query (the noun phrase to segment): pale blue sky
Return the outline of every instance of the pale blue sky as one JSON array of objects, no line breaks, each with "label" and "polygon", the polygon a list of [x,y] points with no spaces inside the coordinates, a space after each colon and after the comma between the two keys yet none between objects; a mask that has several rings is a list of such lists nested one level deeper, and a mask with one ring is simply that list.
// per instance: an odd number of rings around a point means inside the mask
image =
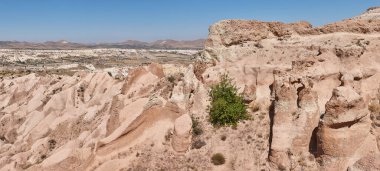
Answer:
[{"label": "pale blue sky", "polygon": [[185,40],[203,38],[207,37],[209,25],[223,19],[254,19],[258,20],[292,22],[306,19],[314,25],[321,25],[357,15],[365,11],[368,7],[380,5],[380,0],[279,0],[275,1],[263,0],[0,0],[0,40],[34,41],[38,42],[63,39],[75,42],[117,42],[132,39],[147,41],[162,39],[170,39]]}]

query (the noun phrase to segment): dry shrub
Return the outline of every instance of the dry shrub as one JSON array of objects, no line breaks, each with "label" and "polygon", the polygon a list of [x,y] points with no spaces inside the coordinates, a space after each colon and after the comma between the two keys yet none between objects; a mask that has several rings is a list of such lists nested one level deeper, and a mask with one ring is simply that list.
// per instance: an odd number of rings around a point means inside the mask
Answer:
[{"label": "dry shrub", "polygon": [[250,108],[252,112],[256,112],[260,110],[260,105],[259,104],[255,102],[251,102],[249,105],[249,109]]},{"label": "dry shrub", "polygon": [[377,114],[375,113],[380,113],[380,104],[378,102],[374,101],[373,101],[368,105],[368,109],[372,112],[370,113],[374,113]]},{"label": "dry shrub", "polygon": [[206,62],[200,61],[196,61],[194,64],[194,73],[197,79],[201,81],[203,81],[202,75],[208,67],[208,64]]},{"label": "dry shrub", "polygon": [[215,153],[217,154],[214,154],[211,158],[212,163],[215,165],[223,165],[225,163],[225,159],[224,155],[220,153]]}]

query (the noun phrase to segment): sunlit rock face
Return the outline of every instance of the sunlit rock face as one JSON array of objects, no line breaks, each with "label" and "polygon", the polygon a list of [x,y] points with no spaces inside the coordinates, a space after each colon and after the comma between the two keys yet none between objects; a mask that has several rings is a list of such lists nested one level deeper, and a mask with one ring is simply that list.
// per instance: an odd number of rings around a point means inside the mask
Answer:
[{"label": "sunlit rock face", "polygon": [[[190,56],[200,59],[194,63],[184,53],[153,52],[157,55],[174,55],[175,63],[165,64],[145,64],[119,68],[115,67],[100,69],[87,63],[85,69],[80,69],[81,65],[63,65],[64,69],[79,67],[73,74],[32,73],[0,76],[0,170],[348,170],[377,170],[380,141],[379,121],[380,49],[380,21],[378,17],[378,8],[374,8],[357,17],[319,27],[313,27],[306,22],[288,23],[239,20],[225,20],[212,25],[205,49],[200,55]],[[218,82],[220,75],[227,73],[242,95],[252,119],[239,122],[236,127],[214,127],[209,121],[210,87]],[[211,161],[211,155],[222,152],[226,162],[222,165],[214,165]],[[141,49],[146,60],[154,62],[155,56]],[[106,57],[107,62],[124,64]],[[182,60],[185,56],[190,60]]]}]

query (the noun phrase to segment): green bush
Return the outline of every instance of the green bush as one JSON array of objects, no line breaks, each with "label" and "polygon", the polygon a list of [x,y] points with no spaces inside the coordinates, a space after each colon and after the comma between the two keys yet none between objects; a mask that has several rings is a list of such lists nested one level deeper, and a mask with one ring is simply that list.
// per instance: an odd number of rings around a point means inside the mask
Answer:
[{"label": "green bush", "polygon": [[211,123],[215,125],[225,126],[226,125],[232,125],[236,126],[239,120],[249,119],[248,118],[246,105],[244,103],[243,96],[237,93],[237,89],[235,85],[233,85],[231,80],[227,74],[223,74],[220,79],[219,83],[211,87],[210,96],[211,96],[210,119]]},{"label": "green bush", "polygon": [[224,155],[220,153],[218,153],[214,154],[211,158],[211,162],[215,165],[221,165],[225,163],[225,159]]}]

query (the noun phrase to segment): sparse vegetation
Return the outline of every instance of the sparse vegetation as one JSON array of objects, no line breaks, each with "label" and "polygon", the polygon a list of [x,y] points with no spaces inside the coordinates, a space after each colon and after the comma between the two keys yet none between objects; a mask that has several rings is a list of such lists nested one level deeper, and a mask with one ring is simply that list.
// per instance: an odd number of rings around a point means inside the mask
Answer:
[{"label": "sparse vegetation", "polygon": [[263,112],[257,117],[261,120],[263,120],[267,114],[264,112]]},{"label": "sparse vegetation", "polygon": [[260,105],[255,102],[253,102],[249,105],[249,109],[250,108],[252,112],[256,112],[260,110]]},{"label": "sparse vegetation", "polygon": [[217,154],[214,154],[211,158],[212,163],[215,165],[223,165],[225,163],[225,159],[224,155],[220,153],[215,153]]},{"label": "sparse vegetation", "polygon": [[380,104],[374,101],[372,102],[368,105],[368,109],[373,113],[380,113]]},{"label": "sparse vegetation", "polygon": [[264,46],[259,42],[254,45],[254,46],[260,49],[264,48]]},{"label": "sparse vegetation", "polygon": [[222,141],[225,141],[227,137],[225,136],[227,135],[222,135],[221,138]]},{"label": "sparse vegetation", "polygon": [[232,125],[232,127],[230,127],[234,130],[237,130],[237,125]]},{"label": "sparse vegetation", "polygon": [[227,74],[221,75],[220,82],[216,85],[212,86],[210,94],[211,98],[210,119],[211,123],[215,125],[225,126],[226,125],[231,125],[236,126],[239,121],[249,118],[246,110],[247,108],[244,102],[242,94],[238,94],[236,86],[232,84],[232,81]]},{"label": "sparse vegetation", "polygon": [[307,164],[304,157],[300,157],[298,160],[299,165],[302,166],[307,166]]},{"label": "sparse vegetation", "polygon": [[287,170],[285,166],[281,165],[279,165],[278,168],[280,171],[284,171]]},{"label": "sparse vegetation", "polygon": [[193,116],[191,116],[192,121],[193,125],[192,123],[192,129],[193,135],[197,136],[202,134],[203,133],[203,129],[201,128],[200,123],[197,118],[196,118]]},{"label": "sparse vegetation", "polygon": [[6,141],[6,138],[4,136],[0,136],[0,140],[4,142]]},{"label": "sparse vegetation", "polygon": [[206,145],[206,142],[202,140],[197,140],[193,142],[192,147],[194,149],[199,149]]},{"label": "sparse vegetation", "polygon": [[370,102],[368,106],[368,110],[371,112],[370,117],[373,122],[372,125],[374,127],[380,127],[380,122],[379,124],[380,118],[380,104],[378,98],[374,99]]},{"label": "sparse vegetation", "polygon": [[165,139],[166,141],[170,141],[170,140],[172,137],[172,130],[170,129],[166,131],[168,132],[165,134]]},{"label": "sparse vegetation", "polygon": [[51,139],[48,141],[49,147],[50,152],[52,150],[56,147],[56,141],[54,139]]},{"label": "sparse vegetation", "polygon": [[315,159],[314,155],[309,155],[308,158],[309,161],[314,161]]},{"label": "sparse vegetation", "polygon": [[208,66],[206,65],[209,65],[205,62],[201,61],[196,61],[194,64],[194,73],[197,79],[199,80],[203,80],[202,75],[204,73]]},{"label": "sparse vegetation", "polygon": [[172,76],[167,77],[167,80],[172,83],[174,83],[175,79],[175,77],[171,75]]},{"label": "sparse vegetation", "polygon": [[28,163],[24,164],[20,164],[20,166],[23,170],[27,170],[28,168],[32,166],[32,164]]}]

